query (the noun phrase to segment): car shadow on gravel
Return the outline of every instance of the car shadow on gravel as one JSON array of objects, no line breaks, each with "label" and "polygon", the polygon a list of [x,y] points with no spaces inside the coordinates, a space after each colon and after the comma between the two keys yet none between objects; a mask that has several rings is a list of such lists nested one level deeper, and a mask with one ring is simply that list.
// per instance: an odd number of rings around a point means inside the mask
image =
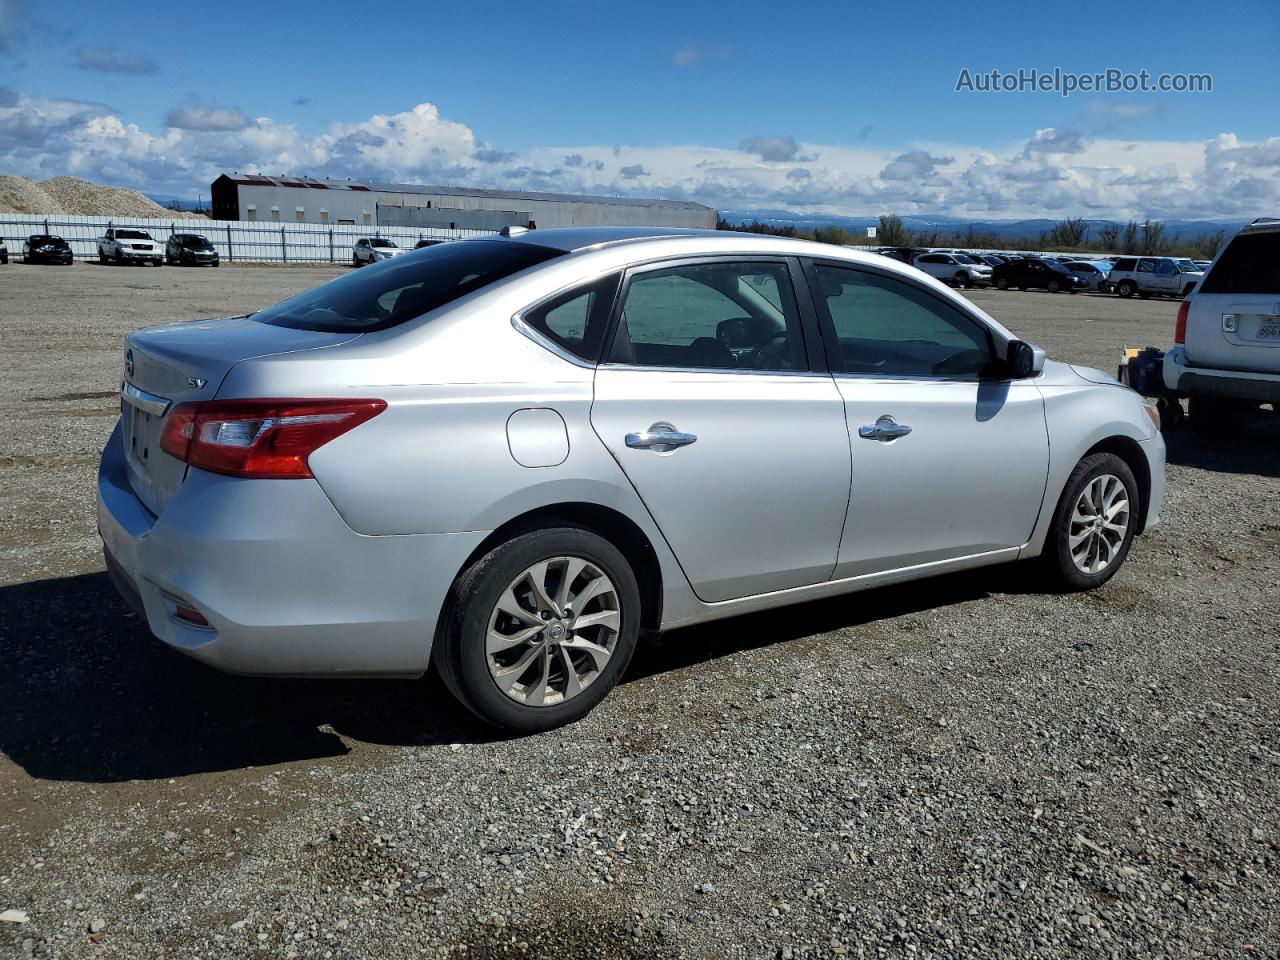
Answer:
[{"label": "car shadow on gravel", "polygon": [[995,594],[1046,593],[1046,587],[1029,563],[993,566],[777,608],[666,633],[639,647],[623,683],[711,661],[741,652],[847,630],[960,603],[985,599]]},{"label": "car shadow on gravel", "polygon": [[163,647],[118,597],[106,573],[100,573],[0,586],[0,750],[33,777],[87,783],[170,778],[192,774],[341,756],[350,752],[342,737],[364,742],[407,746],[489,740],[496,736],[465,714],[434,681],[308,681],[234,677],[221,673]]},{"label": "car shadow on gravel", "polygon": [[1165,432],[1167,462],[1171,464],[1198,468],[1216,472],[1254,475],[1273,478],[1280,477],[1280,416],[1272,415],[1265,420],[1251,424],[1235,435],[1223,436],[1201,435],[1186,428]]},{"label": "car shadow on gravel", "polygon": [[[344,740],[405,747],[464,742],[491,742],[508,736],[479,723],[456,704],[433,676],[418,681],[296,680],[235,677],[194,662],[159,643],[118,597],[105,572],[0,587],[0,751],[36,779],[102,783],[166,778],[344,756],[351,751]],[[988,596],[993,592],[1018,593],[1036,589],[1023,564],[969,572],[857,594],[767,611],[683,630],[643,641],[623,684],[763,646],[774,645]]]}]

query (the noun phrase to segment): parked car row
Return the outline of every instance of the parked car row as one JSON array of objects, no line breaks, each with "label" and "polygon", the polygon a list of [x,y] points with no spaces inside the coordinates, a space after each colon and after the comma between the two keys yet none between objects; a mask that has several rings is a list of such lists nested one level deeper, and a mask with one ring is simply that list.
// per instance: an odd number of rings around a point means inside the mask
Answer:
[{"label": "parked car row", "polygon": [[[219,266],[220,258],[216,248],[205,235],[194,233],[175,233],[162,243],[140,228],[109,228],[97,242],[97,256],[101,264],[136,264],[200,266]],[[23,263],[53,263],[70,265],[75,261],[70,245],[62,237],[46,234],[37,234],[27,237],[22,246]],[[382,261],[411,251],[386,238],[369,237],[357,240],[353,247],[352,265],[358,267]],[[423,238],[411,249],[416,250],[446,242],[448,240]],[[8,264],[9,255],[4,242],[0,237],[0,264]]]},{"label": "parked car row", "polygon": [[922,250],[907,248],[880,248],[877,253],[911,264],[947,284],[968,288],[985,284],[1000,289],[1042,289],[1050,291],[1114,293],[1125,298],[1136,296],[1143,298],[1159,295],[1186,297],[1202,279],[1211,261],[1155,256],[1144,257],[1092,258],[1076,255],[1040,255],[1020,253],[976,253],[959,250]]}]

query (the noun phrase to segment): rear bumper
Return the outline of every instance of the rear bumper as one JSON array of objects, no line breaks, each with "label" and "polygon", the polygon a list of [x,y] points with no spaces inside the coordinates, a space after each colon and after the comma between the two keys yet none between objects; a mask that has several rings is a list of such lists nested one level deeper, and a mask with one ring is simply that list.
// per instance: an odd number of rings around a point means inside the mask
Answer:
[{"label": "rear bumper", "polygon": [[[194,470],[158,518],[147,511],[129,487],[118,425],[103,453],[98,482],[97,515],[109,572],[121,593],[145,616],[151,630],[161,641],[190,656],[228,672],[255,675],[324,676],[415,676],[425,672],[438,616],[453,579],[486,532],[363,537],[348,528],[315,480],[242,480]],[[210,623],[206,629],[176,619],[177,602],[196,608]]]},{"label": "rear bumper", "polygon": [[1166,389],[1181,395],[1203,395],[1253,401],[1259,403],[1280,403],[1280,374],[1188,366],[1183,347],[1176,347],[1164,355],[1163,377]]}]

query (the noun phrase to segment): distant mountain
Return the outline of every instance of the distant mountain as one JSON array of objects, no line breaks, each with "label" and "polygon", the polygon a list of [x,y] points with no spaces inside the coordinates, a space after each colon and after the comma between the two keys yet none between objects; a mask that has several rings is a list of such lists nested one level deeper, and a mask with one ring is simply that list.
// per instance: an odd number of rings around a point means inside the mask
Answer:
[{"label": "distant mountain", "polygon": [[[914,232],[938,231],[947,234],[967,230],[971,225],[977,232],[992,234],[1002,239],[1036,238],[1042,231],[1047,233],[1062,218],[1045,218],[1014,220],[974,220],[943,215],[901,216],[906,228]],[[820,227],[841,227],[857,235],[865,235],[865,227],[878,225],[879,218],[869,216],[857,217],[768,209],[752,210],[720,210],[721,217],[731,224],[742,225],[757,221],[774,226],[793,226],[798,229],[811,230]],[[1192,240],[1202,235],[1224,230],[1230,235],[1249,221],[1239,220],[1218,222],[1198,220],[1164,220],[1166,232],[1183,240]],[[1092,236],[1109,223],[1123,227],[1127,221],[1113,221],[1102,219],[1087,220]]]}]

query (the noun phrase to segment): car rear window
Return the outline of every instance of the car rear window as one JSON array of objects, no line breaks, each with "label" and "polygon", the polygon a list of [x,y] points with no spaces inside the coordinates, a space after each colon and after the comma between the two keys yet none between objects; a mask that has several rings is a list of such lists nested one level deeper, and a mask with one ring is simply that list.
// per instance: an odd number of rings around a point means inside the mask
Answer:
[{"label": "car rear window", "polygon": [[495,240],[468,240],[431,247],[365,267],[286,300],[255,315],[259,322],[296,329],[330,332],[368,332],[390,328],[528,268],[564,254],[560,251],[534,244]]},{"label": "car rear window", "polygon": [[1200,293],[1260,294],[1269,295],[1280,294],[1280,232],[1237,235],[1219,256],[1208,276],[1200,285]]}]

